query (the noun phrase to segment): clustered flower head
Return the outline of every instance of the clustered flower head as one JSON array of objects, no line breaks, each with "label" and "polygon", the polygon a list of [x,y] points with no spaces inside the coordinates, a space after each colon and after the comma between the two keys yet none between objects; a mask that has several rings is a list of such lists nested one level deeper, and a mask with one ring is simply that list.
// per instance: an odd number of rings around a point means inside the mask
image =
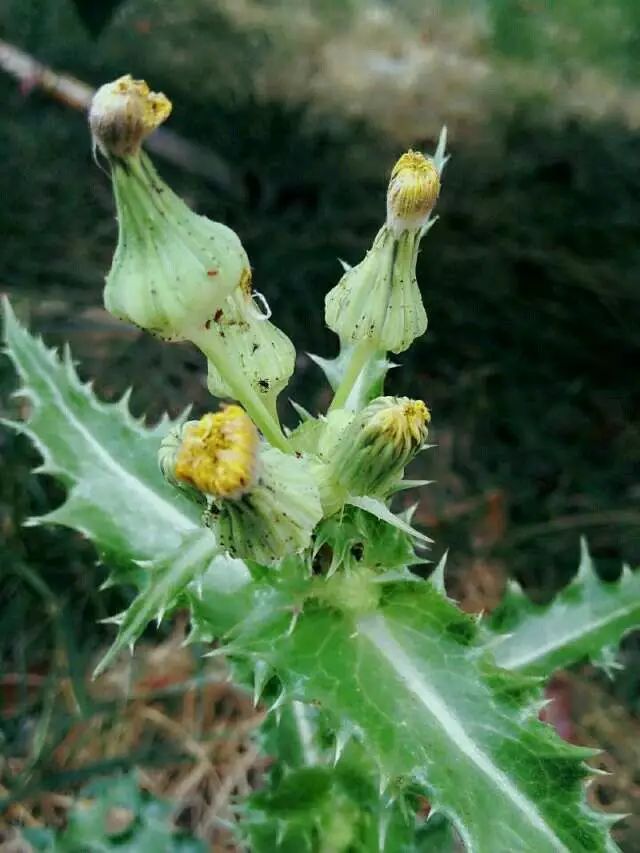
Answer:
[{"label": "clustered flower head", "polygon": [[413,150],[402,155],[392,170],[387,195],[386,218],[364,260],[348,270],[325,299],[326,324],[340,336],[342,366],[329,415],[311,419],[291,434],[280,426],[276,400],[294,371],[296,352],[288,337],[272,323],[265,297],[253,290],[251,265],[239,237],[225,225],[192,212],[160,177],[141,144],[170,115],[171,104],[164,94],[152,92],[146,83],[127,75],[97,90],[89,116],[94,145],[109,162],[118,216],[118,243],[104,291],[105,306],[112,314],[168,341],[192,341],[207,357],[209,390],[216,396],[233,402],[169,430],[159,449],[159,467],[166,480],[203,508],[203,520],[226,552],[269,565],[310,548],[314,531],[322,518],[341,512],[351,496],[371,496],[386,502],[397,487],[409,462],[426,444],[430,414],[423,401],[381,395],[372,400],[366,386],[368,370],[385,363],[386,352],[401,352],[426,329],[427,319],[415,275],[418,248],[439,194],[444,153],[441,146],[433,159]]},{"label": "clustered flower head", "polygon": [[183,429],[182,438],[175,460],[174,474],[175,478],[214,498],[237,500],[251,488],[255,480],[257,469],[258,432],[242,408],[236,405],[230,405],[218,412],[206,414],[198,421],[187,423]]}]

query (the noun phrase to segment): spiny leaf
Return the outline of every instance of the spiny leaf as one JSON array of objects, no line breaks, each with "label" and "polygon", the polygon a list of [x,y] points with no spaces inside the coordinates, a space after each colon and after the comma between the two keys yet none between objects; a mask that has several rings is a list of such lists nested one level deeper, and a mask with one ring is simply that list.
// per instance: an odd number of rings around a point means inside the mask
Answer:
[{"label": "spiny leaf", "polygon": [[588,658],[600,659],[604,647],[617,646],[626,633],[640,625],[640,573],[625,569],[617,582],[602,582],[595,571],[587,548],[583,542],[579,571],[574,580],[547,605],[539,605],[532,602],[520,591],[509,590],[500,606],[486,622],[492,636],[489,642],[498,664],[506,668],[547,676],[556,670]]},{"label": "spiny leaf", "polygon": [[[356,411],[362,408],[369,402],[383,393],[384,381],[389,370],[396,366],[386,358],[384,353],[373,353],[358,378],[345,405],[348,410]],[[333,391],[338,388],[350,363],[355,344],[341,345],[340,353],[334,359],[328,359],[312,354],[308,354],[311,359],[324,373]]]},{"label": "spiny leaf", "polygon": [[[340,568],[349,569],[362,565],[381,571],[398,570],[426,562],[416,555],[411,536],[405,530],[384,522],[369,512],[353,506],[345,506],[343,511],[324,520],[319,524],[314,537],[314,554],[317,568],[329,577]],[[328,566],[322,564],[323,546],[329,547],[331,558]]]},{"label": "spiny leaf", "polygon": [[445,577],[445,573],[448,555],[448,552],[445,552],[429,577],[428,580],[442,595],[446,597]]},{"label": "spiny leaf", "polygon": [[381,608],[353,618],[321,607],[307,606],[292,636],[275,638],[265,631],[253,637],[253,651],[266,653],[286,686],[308,701],[320,702],[336,719],[346,719],[362,738],[370,757],[378,762],[383,788],[411,778],[424,787],[433,808],[449,816],[469,851],[519,850],[540,853],[613,850],[605,819],[585,805],[583,783],[589,772],[582,761],[594,752],[567,744],[537,718],[540,695],[537,680],[496,668],[484,648],[479,627],[428,583],[387,587]]},{"label": "spiny leaf", "polygon": [[116,639],[95,669],[94,678],[107,668],[124,648],[131,648],[147,625],[155,618],[159,623],[167,612],[175,608],[179,596],[196,577],[205,573],[220,552],[212,532],[208,530],[199,530],[187,537],[178,550],[156,560],[145,563],[144,567],[146,579],[145,586],[117,621],[119,629]]},{"label": "spiny leaf", "polygon": [[420,488],[433,484],[436,481],[423,479],[403,479],[396,486],[391,489],[391,493],[394,494],[403,491]]},{"label": "spiny leaf", "polygon": [[406,533],[415,539],[425,543],[431,543],[434,541],[428,537],[409,525],[401,518],[393,514],[381,500],[366,496],[353,496],[348,499],[347,503],[357,507],[373,515],[377,518],[398,529]]},{"label": "spiny leaf", "polygon": [[[59,523],[80,531],[94,542],[101,552],[118,565],[106,583],[127,582],[138,586],[141,592],[128,609],[110,620],[119,625],[118,639],[98,668],[102,670],[122,648],[133,643],[152,618],[159,618],[174,605],[177,595],[199,574],[204,574],[214,561],[217,551],[214,536],[201,527],[198,508],[164,481],[157,466],[157,448],[172,423],[166,418],[150,430],[129,414],[127,393],[117,404],[105,404],[97,399],[88,385],[81,384],[68,351],[60,358],[19,324],[8,302],[4,303],[5,345],[23,383],[19,393],[27,397],[31,406],[27,422],[10,422],[10,426],[28,435],[43,456],[43,470],[61,479],[68,489],[67,500],[58,508],[31,523]],[[240,561],[231,560],[224,564],[227,589],[234,575],[238,584],[246,583],[247,569]]]},{"label": "spiny leaf", "polygon": [[31,405],[27,422],[9,422],[10,426],[28,435],[42,455],[44,463],[41,469],[63,481],[69,490],[66,502],[37,521],[61,524],[74,528],[93,540],[101,551],[123,560],[146,560],[179,548],[183,536],[199,527],[198,509],[162,479],[157,466],[156,455],[160,441],[171,425],[166,419],[149,430],[131,416],[125,399],[115,404],[104,404],[97,399],[90,388],[79,381],[68,350],[61,359],[19,324],[9,304],[4,301],[4,338],[7,350],[22,380],[22,390]]},{"label": "spiny leaf", "polygon": [[435,166],[441,176],[450,157],[446,152],[447,136],[447,127],[443,126],[440,133],[437,146],[432,158]]},{"label": "spiny leaf", "polygon": [[323,372],[334,392],[338,387],[350,360],[352,347],[342,347],[340,353],[334,359],[329,359],[309,353],[308,354],[310,358]]},{"label": "spiny leaf", "polygon": [[387,359],[383,353],[378,353],[370,358],[358,378],[344,406],[347,410],[357,412],[370,402],[384,393],[384,384],[387,373],[398,365]]},{"label": "spiny leaf", "polygon": [[241,560],[225,555],[218,555],[203,573],[185,589],[185,598],[191,610],[192,626],[190,640],[199,642],[210,643],[249,621],[270,618],[281,600],[280,594],[269,585],[265,586],[255,582],[246,564]]},{"label": "spiny leaf", "polygon": [[329,761],[332,724],[323,712],[312,706],[294,700],[282,708],[279,722],[269,716],[261,731],[263,751],[277,759],[270,769],[265,787],[250,797],[244,808],[241,829],[249,838],[252,852],[296,850],[292,845],[294,839],[310,852],[351,850],[394,853],[399,850],[412,853],[415,822],[415,807],[397,801],[393,803],[379,794],[376,767],[368,756],[364,745],[351,740],[336,765]]}]

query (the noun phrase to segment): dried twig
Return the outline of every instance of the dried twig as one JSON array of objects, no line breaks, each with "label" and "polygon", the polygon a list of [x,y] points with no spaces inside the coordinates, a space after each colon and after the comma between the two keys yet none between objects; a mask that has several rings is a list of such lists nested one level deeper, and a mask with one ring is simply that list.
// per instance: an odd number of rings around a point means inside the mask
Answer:
[{"label": "dried twig", "polygon": [[221,814],[228,806],[235,788],[241,783],[256,761],[259,755],[259,749],[257,745],[251,744],[245,753],[237,753],[233,765],[227,769],[222,782],[200,828],[201,833],[206,837],[212,832]]}]

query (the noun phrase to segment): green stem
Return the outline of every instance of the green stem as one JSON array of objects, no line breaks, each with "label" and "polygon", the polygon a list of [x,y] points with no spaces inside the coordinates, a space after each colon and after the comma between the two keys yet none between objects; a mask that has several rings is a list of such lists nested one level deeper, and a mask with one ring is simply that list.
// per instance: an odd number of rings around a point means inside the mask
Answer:
[{"label": "green stem", "polygon": [[248,379],[229,359],[223,343],[214,331],[197,330],[189,338],[204,354],[208,359],[214,363],[224,382],[232,393],[233,397],[243,405],[249,415],[271,445],[285,452],[289,451],[286,439],[276,417],[272,414]]},{"label": "green stem", "polygon": [[336,391],[332,402],[329,408],[329,412],[344,406],[354,386],[371,355],[375,352],[377,348],[375,342],[369,339],[363,339],[356,344],[352,352],[350,361],[342,379]]},{"label": "green stem", "polygon": [[[272,445],[286,452],[288,447],[276,414],[270,410],[247,378],[231,359],[222,339],[215,331],[202,328],[193,331],[188,337],[215,365],[234,398],[242,404],[258,428]],[[128,184],[130,194],[137,197],[139,209],[133,208],[130,212],[131,221],[136,224],[143,239],[150,240],[147,224],[144,219],[140,223],[136,219],[136,215],[144,214],[150,221],[153,208],[166,219],[172,218],[175,208],[184,207],[184,203],[165,185],[159,190],[155,183],[157,177],[152,164],[144,154],[139,157],[127,159],[126,170],[137,179]],[[119,191],[119,182],[124,166],[114,163],[114,186],[121,215],[126,205],[126,195]]]}]

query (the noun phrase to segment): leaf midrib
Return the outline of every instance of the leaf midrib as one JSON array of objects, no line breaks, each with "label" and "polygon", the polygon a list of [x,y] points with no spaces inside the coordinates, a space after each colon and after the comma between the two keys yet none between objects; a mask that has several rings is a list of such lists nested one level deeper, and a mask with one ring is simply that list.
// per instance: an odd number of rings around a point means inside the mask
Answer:
[{"label": "leaf midrib", "polygon": [[561,841],[532,803],[503,771],[493,763],[492,759],[478,748],[440,694],[424,678],[403,647],[395,638],[382,614],[369,614],[358,621],[358,634],[372,644],[398,678],[438,723],[448,738],[483,774],[526,818],[531,826],[548,839],[558,853],[569,853],[568,849]]},{"label": "leaf midrib", "polygon": [[[544,646],[539,646],[530,654],[523,653],[518,657],[509,657],[509,646],[513,641],[516,631],[504,636],[503,641],[491,647],[497,664],[504,668],[512,670],[525,668],[542,661],[550,654],[570,644],[579,639],[588,637],[592,633],[612,622],[627,615],[631,615],[639,606],[637,601],[632,601],[626,606],[620,607],[616,610],[593,622],[589,622],[586,631],[580,625],[576,630],[559,635]],[[503,647],[507,656],[500,657],[499,652]],[[547,614],[538,614],[535,619],[542,619]]]}]

